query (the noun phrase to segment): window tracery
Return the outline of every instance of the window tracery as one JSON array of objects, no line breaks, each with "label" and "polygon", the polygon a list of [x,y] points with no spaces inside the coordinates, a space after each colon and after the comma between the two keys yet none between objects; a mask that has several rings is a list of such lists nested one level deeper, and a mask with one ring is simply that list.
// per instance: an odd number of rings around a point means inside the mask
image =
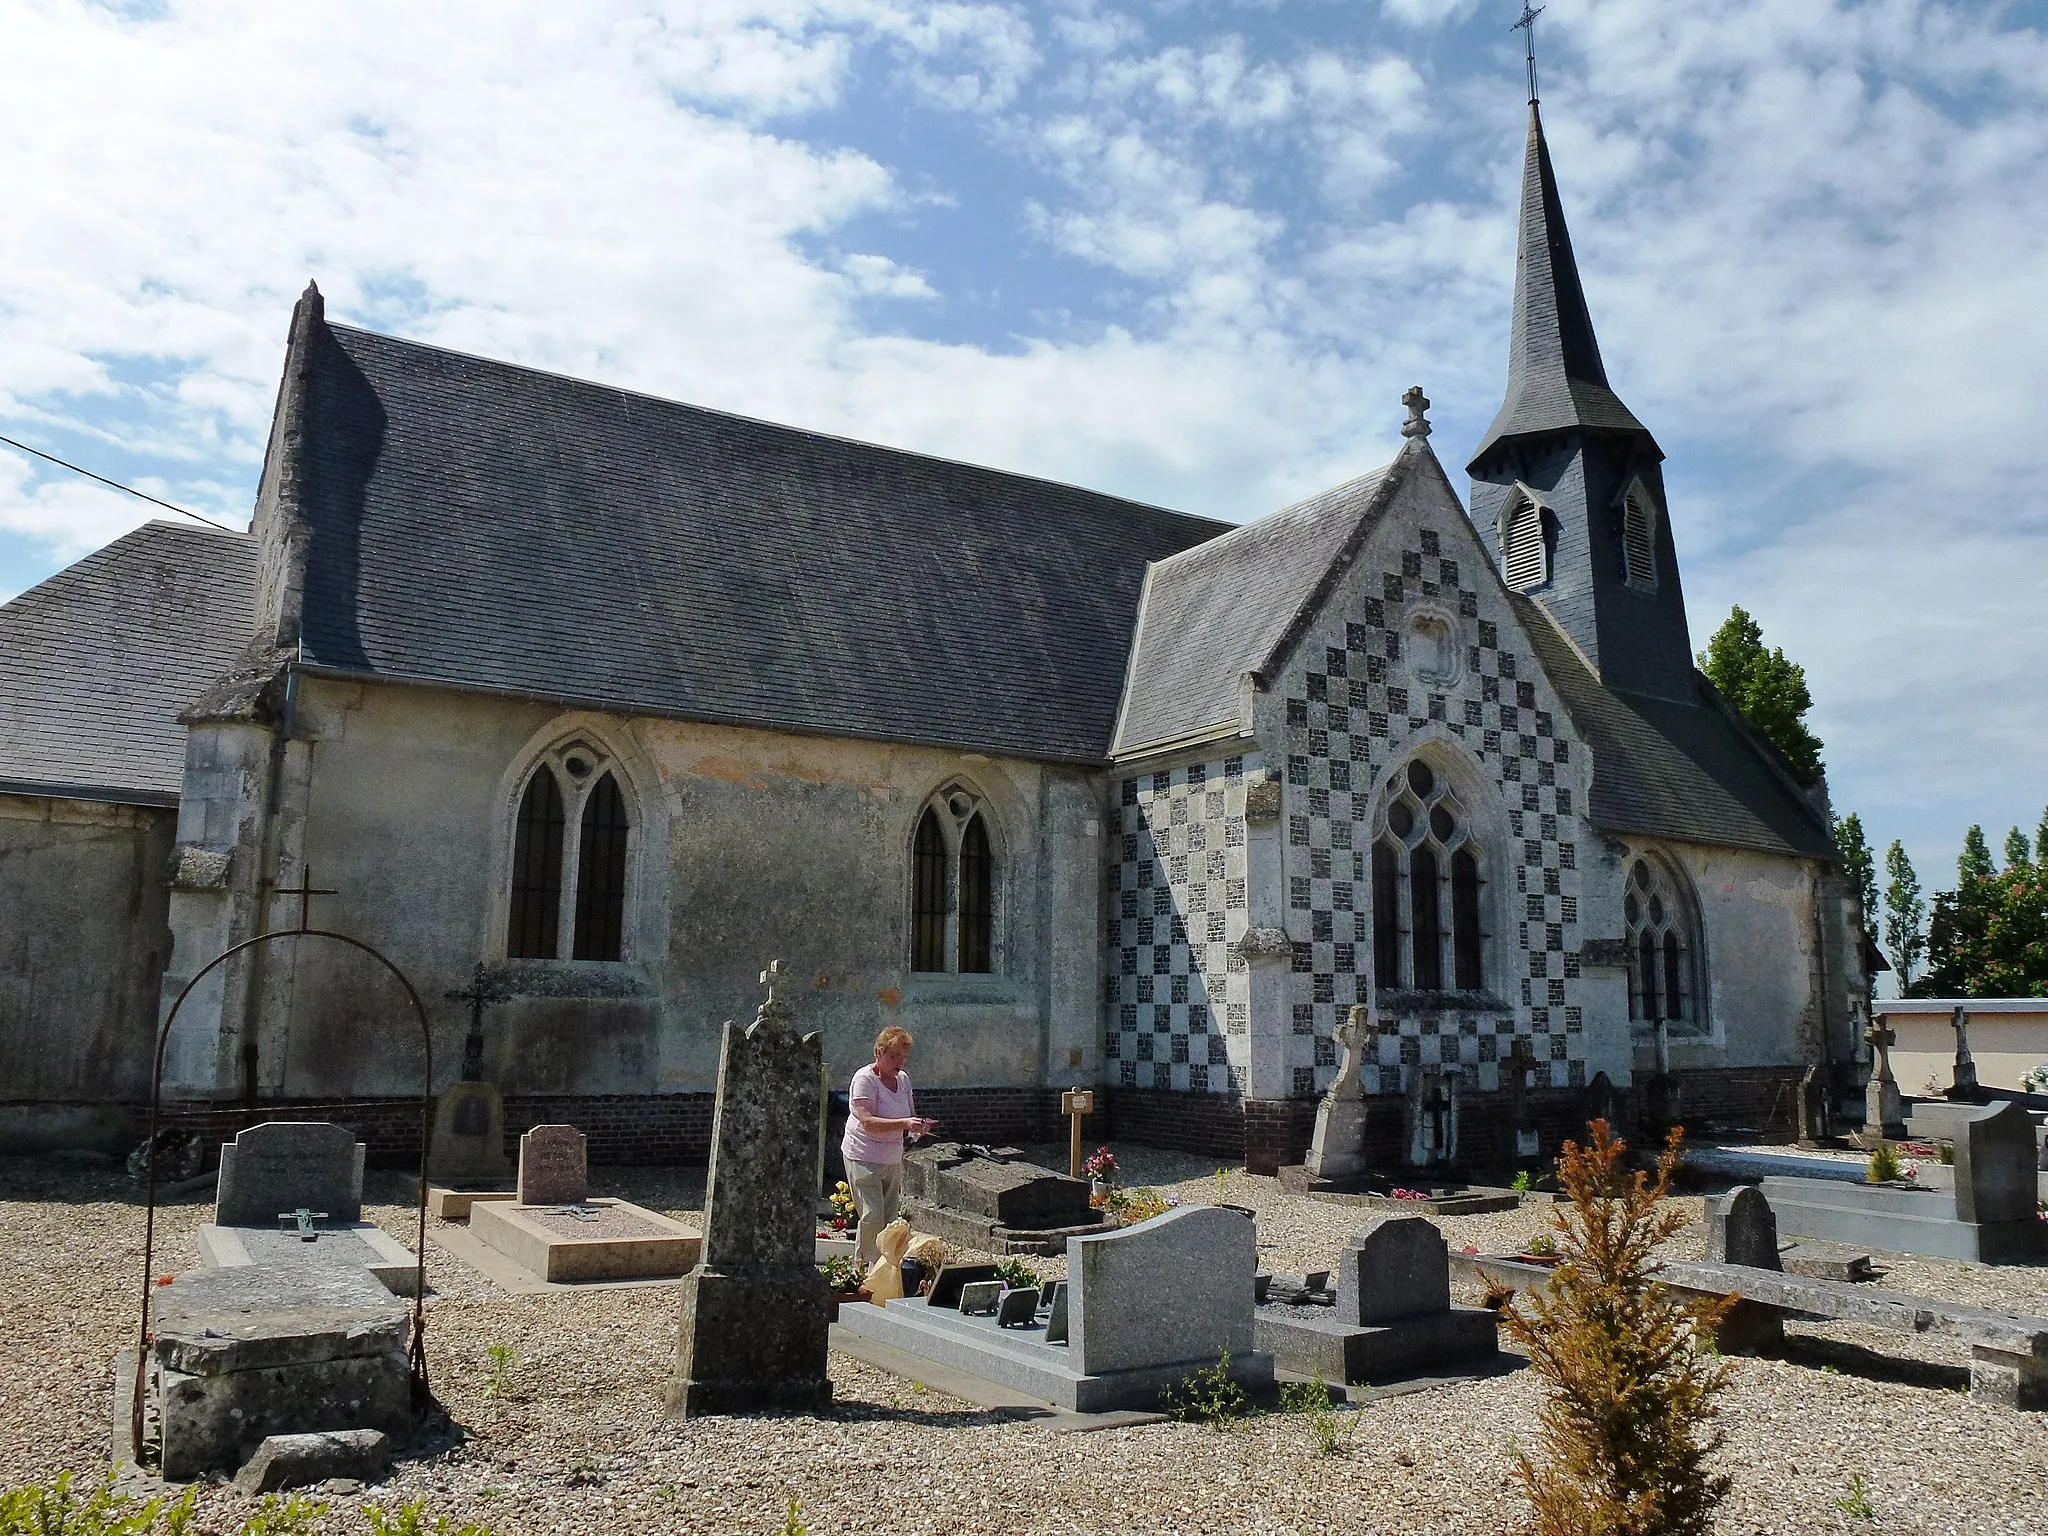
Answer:
[{"label": "window tracery", "polygon": [[1631,862],[1624,895],[1624,918],[1628,953],[1629,1007],[1631,1020],[1651,1024],[1662,1021],[1705,1027],[1699,980],[1699,958],[1691,902],[1675,876],[1658,860],[1639,855]]},{"label": "window tracery", "polygon": [[1390,783],[1372,852],[1373,928],[1376,979],[1381,987],[1422,991],[1478,991],[1484,988],[1484,944],[1481,892],[1482,851],[1472,836],[1467,812],[1438,773],[1420,758],[1409,763]]},{"label": "window tracery", "polygon": [[955,782],[934,795],[920,814],[911,844],[910,967],[913,972],[987,974],[995,969],[996,862],[986,809],[979,795]]},{"label": "window tracery", "polygon": [[625,959],[626,903],[632,817],[620,770],[607,752],[579,737],[544,754],[528,776],[514,824],[512,870],[506,931],[506,955],[514,959],[560,959],[615,961]]}]

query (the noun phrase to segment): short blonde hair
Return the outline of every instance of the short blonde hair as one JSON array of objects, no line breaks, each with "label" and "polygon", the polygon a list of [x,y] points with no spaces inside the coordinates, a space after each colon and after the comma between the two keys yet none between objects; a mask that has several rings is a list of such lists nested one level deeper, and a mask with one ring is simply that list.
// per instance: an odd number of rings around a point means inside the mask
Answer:
[{"label": "short blonde hair", "polygon": [[907,1030],[899,1026],[891,1025],[880,1031],[875,1041],[875,1050],[880,1051],[895,1049],[899,1047],[907,1049],[913,1045],[913,1038]]}]

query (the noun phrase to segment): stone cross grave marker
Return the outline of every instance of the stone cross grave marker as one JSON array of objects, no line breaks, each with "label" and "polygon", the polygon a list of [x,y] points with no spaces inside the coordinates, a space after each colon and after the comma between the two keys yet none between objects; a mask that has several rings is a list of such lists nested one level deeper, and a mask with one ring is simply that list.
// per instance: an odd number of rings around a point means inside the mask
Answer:
[{"label": "stone cross grave marker", "polygon": [[770,993],[744,1031],[729,1020],[723,1030],[700,1264],[684,1279],[676,1361],[665,1395],[669,1412],[681,1416],[829,1406],[833,1388],[827,1373],[828,1308],[825,1282],[815,1267],[815,1131],[824,1066],[820,1034],[797,1035],[790,1005],[776,991],[782,968],[776,961],[760,977]]},{"label": "stone cross grave marker", "polygon": [[325,1122],[271,1121],[246,1129],[222,1147],[215,1222],[224,1227],[259,1227],[274,1230],[280,1214],[303,1209],[328,1213],[324,1218],[345,1225],[360,1221],[363,1149],[349,1128]]},{"label": "stone cross grave marker", "polygon": [[1896,1034],[1880,1019],[1873,1021],[1863,1037],[1873,1050],[1873,1066],[1866,1088],[1865,1134],[1891,1137],[1902,1136],[1905,1130],[1901,1097],[1889,1060],[1889,1048],[1896,1043]]},{"label": "stone cross grave marker", "polygon": [[1956,1046],[1952,1072],[1952,1085],[1945,1095],[1948,1099],[1969,1101],[1976,1098],[1980,1091],[1977,1069],[1968,1040],[1968,1009],[1959,1005],[1952,1011],[1951,1026],[1956,1036]]},{"label": "stone cross grave marker", "polygon": [[1708,1200],[1707,1261],[1782,1271],[1775,1216],[1766,1197],[1757,1186],[1741,1186],[1725,1196]]},{"label": "stone cross grave marker", "polygon": [[521,1135],[516,1202],[521,1205],[573,1205],[582,1203],[588,1196],[587,1140],[581,1131],[569,1125],[541,1125]]},{"label": "stone cross grave marker", "polygon": [[1311,1147],[1306,1160],[1307,1171],[1316,1178],[1334,1181],[1354,1179],[1365,1171],[1364,1141],[1367,1115],[1361,1068],[1366,1054],[1379,1037],[1364,1005],[1353,1005],[1335,1035],[1344,1052],[1336,1078],[1318,1106]]},{"label": "stone cross grave marker", "polygon": [[1830,1076],[1818,1062],[1807,1067],[1801,1079],[1797,1109],[1797,1141],[1802,1146],[1816,1146],[1831,1135],[1829,1107]]}]

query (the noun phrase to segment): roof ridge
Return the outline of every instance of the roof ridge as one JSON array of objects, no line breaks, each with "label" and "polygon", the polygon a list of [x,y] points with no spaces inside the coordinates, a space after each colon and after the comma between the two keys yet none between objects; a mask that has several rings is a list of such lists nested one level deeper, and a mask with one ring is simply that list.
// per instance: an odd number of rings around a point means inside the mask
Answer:
[{"label": "roof ridge", "polygon": [[494,369],[518,373],[612,396],[624,401],[642,401],[671,410],[689,412],[866,451],[1079,493],[1227,532],[1237,525],[1126,496],[1044,476],[848,436],[651,393],[646,391],[410,338],[329,321],[329,332],[363,337],[377,343],[429,352]]}]

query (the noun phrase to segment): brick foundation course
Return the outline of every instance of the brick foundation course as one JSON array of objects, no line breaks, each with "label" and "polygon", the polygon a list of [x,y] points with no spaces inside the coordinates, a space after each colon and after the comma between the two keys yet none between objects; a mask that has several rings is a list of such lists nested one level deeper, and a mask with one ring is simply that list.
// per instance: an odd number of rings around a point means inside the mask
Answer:
[{"label": "brick foundation course", "polygon": [[[1265,1174],[1303,1160],[1312,1141],[1316,1099],[1242,1100],[1219,1094],[1097,1087],[1098,1112],[1083,1121],[1084,1146],[1115,1140],[1196,1154]],[[715,1096],[709,1093],[650,1095],[512,1095],[506,1099],[507,1153],[516,1157],[518,1134],[538,1124],[571,1124],[586,1133],[592,1163],[619,1165],[702,1165],[708,1160]],[[166,1104],[163,1125],[200,1131],[209,1141],[224,1142],[246,1127],[272,1119],[323,1119],[344,1125],[365,1143],[373,1166],[417,1168],[421,1141],[418,1099],[343,1099],[269,1103],[251,1107],[213,1103]],[[1057,1088],[932,1088],[917,1092],[920,1111],[940,1121],[939,1134],[948,1139],[992,1145],[1064,1142],[1068,1134]],[[1783,1136],[1794,1133],[1801,1066],[1693,1070],[1679,1073],[1681,1116]],[[1468,1092],[1461,1097],[1460,1162],[1476,1174],[1507,1163],[1508,1095]],[[1585,1092],[1538,1089],[1528,1096],[1545,1156],[1553,1155],[1564,1139],[1585,1137]],[[1396,1168],[1403,1158],[1403,1102],[1399,1095],[1375,1095],[1368,1100],[1367,1151],[1374,1164]],[[1641,1082],[1616,1095],[1623,1129],[1637,1124],[1643,1095]],[[147,1125],[147,1105],[130,1106],[139,1143]]]}]

